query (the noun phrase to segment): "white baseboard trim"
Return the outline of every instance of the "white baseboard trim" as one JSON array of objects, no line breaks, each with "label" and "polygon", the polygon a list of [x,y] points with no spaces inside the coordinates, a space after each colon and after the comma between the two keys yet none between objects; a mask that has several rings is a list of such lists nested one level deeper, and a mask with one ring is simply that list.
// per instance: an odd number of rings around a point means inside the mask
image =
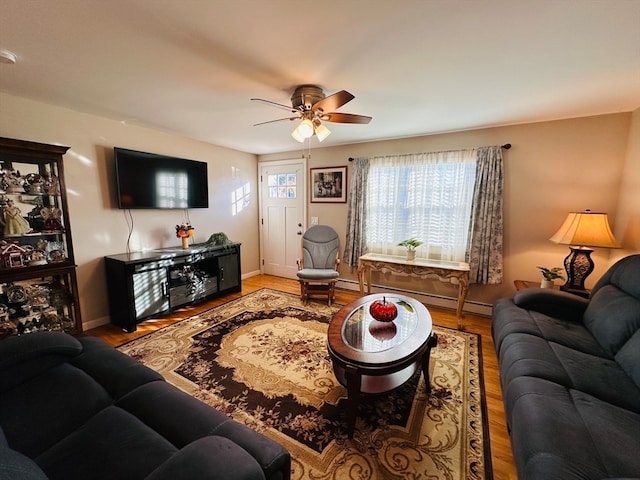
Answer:
[{"label": "white baseboard trim", "polygon": [[241,279],[246,279],[251,277],[260,275],[262,271],[258,270],[254,270],[256,271],[249,272],[245,274],[241,275]]},{"label": "white baseboard trim", "polygon": [[102,326],[110,323],[110,317],[108,316],[104,316],[99,318],[91,320],[87,322],[83,322],[83,332],[86,332],[88,330]]},{"label": "white baseboard trim", "polygon": [[[371,293],[395,292],[410,295],[426,305],[442,308],[455,311],[457,308],[457,298],[446,297],[437,295],[429,294],[422,292],[401,289],[380,285],[372,284],[371,289]],[[492,313],[492,305],[479,302],[474,302],[466,300],[464,305],[463,312],[471,313],[477,315],[491,317]],[[358,282],[351,280],[339,280],[336,287],[359,292],[359,286]]]}]

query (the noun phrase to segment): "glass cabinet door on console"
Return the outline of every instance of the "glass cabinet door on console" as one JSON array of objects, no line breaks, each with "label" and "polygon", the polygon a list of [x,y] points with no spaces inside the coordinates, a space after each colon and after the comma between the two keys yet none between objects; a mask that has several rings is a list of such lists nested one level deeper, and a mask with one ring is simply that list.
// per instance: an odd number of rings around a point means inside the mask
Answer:
[{"label": "glass cabinet door on console", "polygon": [[135,306],[135,315],[137,320],[159,313],[163,312],[169,309],[169,303],[166,292],[167,292],[166,268],[164,267],[146,270],[142,270],[132,275]]},{"label": "glass cabinet door on console", "polygon": [[67,331],[73,333],[81,331],[75,268],[63,174],[62,157],[69,147],[57,146],[4,138],[0,138],[0,336],[28,333],[35,331]]}]

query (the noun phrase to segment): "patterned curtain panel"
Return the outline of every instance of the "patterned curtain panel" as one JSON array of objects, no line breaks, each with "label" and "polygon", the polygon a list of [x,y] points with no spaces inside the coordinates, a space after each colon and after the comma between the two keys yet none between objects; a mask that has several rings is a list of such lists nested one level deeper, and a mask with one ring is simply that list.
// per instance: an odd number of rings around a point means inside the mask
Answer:
[{"label": "patterned curtain panel", "polygon": [[470,283],[485,284],[498,284],[503,282],[503,163],[502,150],[500,146],[490,146],[477,149],[477,165],[473,204],[472,219],[469,238],[470,242],[468,263],[470,264]]},{"label": "patterned curtain panel", "polygon": [[366,220],[365,216],[366,208],[366,193],[369,170],[369,158],[355,158],[352,164],[352,168],[350,174],[350,185],[348,199],[348,215],[345,248],[343,257],[343,261],[350,266],[357,266],[359,257],[366,253],[366,240],[365,236],[366,226]]}]

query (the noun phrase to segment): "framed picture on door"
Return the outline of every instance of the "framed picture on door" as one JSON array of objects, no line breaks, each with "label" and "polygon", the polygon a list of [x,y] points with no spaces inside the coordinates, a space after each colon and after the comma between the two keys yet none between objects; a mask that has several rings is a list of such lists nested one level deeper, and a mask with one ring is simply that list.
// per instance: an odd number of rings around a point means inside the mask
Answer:
[{"label": "framed picture on door", "polygon": [[346,203],[347,183],[347,166],[336,167],[310,168],[311,188],[311,203]]}]

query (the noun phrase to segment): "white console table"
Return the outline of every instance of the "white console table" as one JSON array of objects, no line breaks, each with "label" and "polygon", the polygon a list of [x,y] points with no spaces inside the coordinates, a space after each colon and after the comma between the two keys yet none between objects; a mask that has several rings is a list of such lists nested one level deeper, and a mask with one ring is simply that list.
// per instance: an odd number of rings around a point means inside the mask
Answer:
[{"label": "white console table", "polygon": [[361,296],[364,295],[364,284],[366,276],[367,288],[367,293],[371,294],[371,271],[386,271],[397,274],[425,278],[436,278],[443,282],[458,283],[458,294],[456,315],[458,319],[458,329],[463,331],[464,327],[462,322],[463,314],[463,308],[469,285],[469,264],[462,262],[443,261],[418,258],[410,261],[403,257],[372,253],[367,253],[359,258],[357,271]]}]

